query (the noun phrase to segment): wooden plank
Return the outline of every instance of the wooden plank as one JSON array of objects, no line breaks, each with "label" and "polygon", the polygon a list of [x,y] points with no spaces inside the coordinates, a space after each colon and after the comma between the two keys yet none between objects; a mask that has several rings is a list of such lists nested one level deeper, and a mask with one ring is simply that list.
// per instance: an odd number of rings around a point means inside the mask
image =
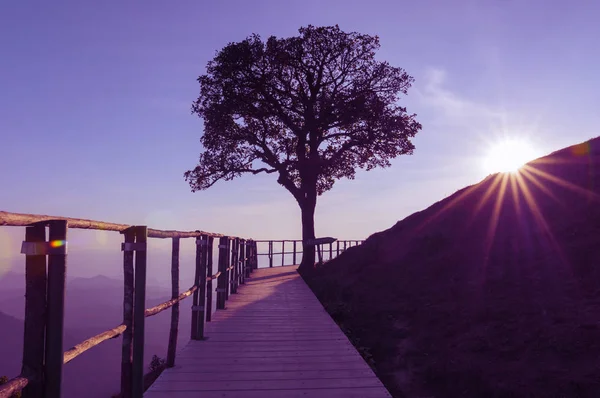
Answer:
[{"label": "wooden plank", "polygon": [[155,391],[181,391],[192,390],[201,392],[208,391],[234,391],[257,390],[283,390],[309,388],[318,389],[373,387],[379,387],[379,380],[369,376],[357,378],[340,378],[301,380],[296,379],[270,380],[265,375],[265,380],[228,380],[227,382],[219,381],[160,381],[156,382]]},{"label": "wooden plank", "polygon": [[[388,398],[392,396],[380,387],[366,387],[362,388],[330,388],[316,389],[308,388],[289,390],[257,390],[235,391],[208,391],[202,392],[201,398],[308,398]],[[152,391],[146,392],[146,396],[150,398],[199,398],[198,391]]]},{"label": "wooden plank", "polygon": [[190,341],[178,354],[178,364],[174,368],[166,369],[145,394],[149,397],[234,397],[238,398],[289,397],[346,397],[377,398],[390,396],[385,388],[299,276],[294,267],[275,267],[256,270],[244,285],[238,286],[238,293],[230,297],[226,311],[217,311],[213,316],[213,321],[206,327],[206,341]]},{"label": "wooden plank", "polygon": [[[342,348],[326,348],[318,350],[312,349],[301,350],[297,348],[284,350],[280,349],[267,351],[247,350],[240,351],[238,346],[228,350],[224,349],[206,349],[196,352],[186,352],[181,354],[178,358],[191,358],[195,359],[200,358],[203,360],[214,357],[217,353],[221,357],[230,357],[235,359],[242,358],[256,358],[305,357],[320,357],[324,356],[329,357],[339,355],[344,356],[348,355],[355,356],[359,354],[352,347]],[[210,362],[212,363],[212,358]]]},{"label": "wooden plank", "polygon": [[243,372],[237,373],[233,378],[231,374],[225,373],[200,373],[196,374],[192,373],[185,373],[167,372],[161,381],[199,381],[240,380],[263,380],[267,378],[270,380],[287,380],[291,379],[300,380],[311,380],[324,379],[361,377],[372,376],[372,372],[368,369],[343,369],[341,370],[328,370],[288,371],[275,371],[265,374],[258,372]]}]

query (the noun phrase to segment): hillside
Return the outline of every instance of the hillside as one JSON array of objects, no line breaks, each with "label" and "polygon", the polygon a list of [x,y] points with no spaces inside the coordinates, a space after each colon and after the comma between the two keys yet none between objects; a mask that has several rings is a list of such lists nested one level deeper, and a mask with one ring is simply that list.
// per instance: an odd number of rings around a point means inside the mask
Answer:
[{"label": "hillside", "polygon": [[379,375],[396,397],[486,397],[490,398],[551,397],[600,397],[600,188],[600,137],[586,143],[567,148],[529,163],[519,175],[494,175],[402,220],[388,230],[373,235],[361,246],[351,249],[314,272],[303,275],[330,313],[347,332],[366,357],[370,358]]}]

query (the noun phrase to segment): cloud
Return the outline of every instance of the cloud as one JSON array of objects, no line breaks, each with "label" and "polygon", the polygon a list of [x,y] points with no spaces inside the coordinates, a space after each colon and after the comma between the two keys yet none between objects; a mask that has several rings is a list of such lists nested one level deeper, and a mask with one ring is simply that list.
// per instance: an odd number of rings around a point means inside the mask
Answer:
[{"label": "cloud", "polygon": [[433,122],[437,124],[451,124],[463,126],[475,126],[479,128],[483,125],[491,125],[504,124],[508,116],[506,111],[497,107],[481,102],[477,102],[461,96],[446,87],[447,74],[446,71],[440,68],[429,68],[425,75],[425,83],[423,87],[418,87],[415,89],[416,95],[422,105],[426,107],[433,108],[436,112]]}]

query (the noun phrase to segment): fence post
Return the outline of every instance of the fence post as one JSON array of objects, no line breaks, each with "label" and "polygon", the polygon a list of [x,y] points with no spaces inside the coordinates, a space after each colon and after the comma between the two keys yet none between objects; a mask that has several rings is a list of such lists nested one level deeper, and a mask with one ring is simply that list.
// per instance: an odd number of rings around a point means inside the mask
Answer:
[{"label": "fence post", "polygon": [[338,241],[336,242],[337,246],[337,255],[335,256],[339,256],[340,254],[340,242]]},{"label": "fence post", "polygon": [[[29,254],[25,253],[25,275],[26,283],[25,306],[24,334],[22,368],[21,374],[33,378],[24,389],[22,396],[26,398],[42,398],[44,391],[44,381],[43,377],[44,365],[44,351],[46,320],[46,286],[47,282],[46,269],[46,254]],[[46,231],[44,224],[38,223],[31,226],[26,227],[25,242],[38,243],[45,242]]]},{"label": "fence post", "polygon": [[239,277],[240,284],[245,284],[245,279],[248,271],[247,270],[247,263],[246,259],[247,253],[247,242],[244,238],[240,241],[239,252],[239,257],[240,269],[241,271]]},{"label": "fence post", "polygon": [[231,254],[232,250],[231,249],[231,241],[228,236],[226,243],[227,247],[226,264],[225,273],[226,277],[225,278],[226,282],[225,287],[225,300],[226,302],[229,298],[230,289],[231,281],[231,270],[230,272]]},{"label": "fence post", "polygon": [[318,244],[316,245],[315,245],[317,249],[319,265],[323,263],[322,254],[322,245]]},{"label": "fence post", "polygon": [[344,245],[343,249],[344,253],[347,249],[347,241],[344,241]]},{"label": "fence post", "polygon": [[[168,346],[166,367],[170,368],[175,366],[175,357],[177,345],[179,314],[179,304],[178,302],[173,305],[171,312],[171,322]],[[172,290],[172,299],[178,298],[179,292],[179,262],[180,242],[180,238],[174,237],[172,240],[172,261],[171,268]]]},{"label": "fence post", "polygon": [[333,256],[333,242],[329,243],[329,260],[331,260]]},{"label": "fence post", "polygon": [[281,265],[284,266],[285,264],[285,242],[286,241],[282,240],[282,260]]},{"label": "fence post", "polygon": [[227,245],[228,237],[221,237],[219,240],[219,253],[218,264],[220,275],[217,280],[217,309],[225,309],[225,297],[227,282],[226,267],[227,269],[227,256],[228,252]]},{"label": "fence post", "polygon": [[269,241],[269,267],[273,267],[273,241]]},{"label": "fence post", "polygon": [[136,226],[136,233],[135,271],[134,284],[134,309],[133,352],[132,375],[132,398],[142,398],[144,391],[144,344],[145,322],[146,265],[147,255],[146,251],[147,245],[147,226]]},{"label": "fence post", "polygon": [[294,239],[293,244],[293,265],[297,265],[296,259],[297,260],[296,256],[297,250],[297,243]]},{"label": "fence post", "polygon": [[214,238],[211,236],[207,236],[207,275],[212,278],[207,282],[207,287],[206,316],[206,321],[210,323],[212,316],[213,289],[212,274],[213,276],[213,246]]},{"label": "fence post", "polygon": [[44,373],[45,385],[45,398],[61,398],[61,393],[63,370],[63,343],[65,287],[67,251],[67,234],[68,224],[66,220],[54,220],[49,222],[49,239],[51,251],[48,256],[47,303],[47,310],[45,354],[45,369]]},{"label": "fence post", "polygon": [[257,268],[259,267],[258,260],[258,242],[254,242],[253,247],[252,245],[252,250],[253,260],[252,258],[253,270],[259,269]]},{"label": "fence post", "polygon": [[232,271],[231,284],[231,294],[237,293],[237,287],[239,280],[239,238],[234,238],[232,246],[231,264],[233,267]]},{"label": "fence post", "polygon": [[252,271],[252,263],[250,259],[250,256],[252,252],[252,241],[247,241],[245,242],[244,251],[245,249],[244,256],[244,265],[245,271],[243,283],[245,283],[245,279],[250,277],[250,275]]},{"label": "fence post", "polygon": [[198,288],[194,294],[194,301],[192,307],[192,340],[202,340],[204,337],[205,313],[206,287],[206,276],[207,271],[206,262],[206,241],[202,235],[196,238],[196,279],[195,284]]},{"label": "fence post", "polygon": [[131,250],[125,250],[127,245],[132,245],[135,241],[135,227],[131,227],[121,232],[124,235],[123,254],[124,290],[123,311],[123,322],[126,327],[125,331],[123,332],[122,345],[121,376],[121,396],[124,398],[131,398],[132,390],[132,351],[133,329],[133,311],[134,289],[134,269],[133,265],[134,257],[134,252]]}]

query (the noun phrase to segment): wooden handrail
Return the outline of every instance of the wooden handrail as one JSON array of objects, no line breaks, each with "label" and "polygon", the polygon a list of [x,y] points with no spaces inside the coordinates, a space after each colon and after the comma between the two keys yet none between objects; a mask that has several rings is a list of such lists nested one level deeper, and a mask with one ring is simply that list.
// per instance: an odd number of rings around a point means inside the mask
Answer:
[{"label": "wooden handrail", "polygon": [[207,282],[208,281],[216,280],[221,274],[221,271],[218,272],[210,277],[207,278]]},{"label": "wooden handrail", "polygon": [[175,304],[192,295],[198,288],[198,286],[193,286],[193,287],[182,293],[176,298],[167,301],[145,310],[145,317],[153,316],[171,307]]},{"label": "wooden handrail", "polygon": [[[126,230],[131,225],[113,223],[84,219],[43,215],[25,214],[0,211],[0,226],[26,226],[40,222],[54,220],[67,220],[69,228],[114,231],[120,232]],[[235,237],[231,237],[223,234],[200,231],[189,231],[161,230],[148,228],[148,237],[153,238],[187,238],[198,237],[202,235],[214,237],[227,237],[230,239],[235,239]]]},{"label": "wooden handrail", "polygon": [[94,347],[107,340],[111,339],[120,335],[126,330],[126,326],[122,324],[114,328],[101,333],[86,340],[74,346],[70,349],[64,352],[63,363],[65,364],[71,361],[78,356],[84,352]]},{"label": "wooden handrail", "polygon": [[[44,241],[45,226],[50,228],[49,240],[66,240],[66,228],[118,231],[124,234],[124,307],[123,323],[87,339],[63,352],[61,339],[52,354],[53,368],[40,370],[35,367],[41,355],[35,345],[37,334],[33,336],[34,346],[29,356],[24,355],[23,363],[33,363],[34,371],[14,378],[0,386],[0,398],[7,398],[26,387],[37,397],[40,387],[53,389],[55,395],[60,393],[60,367],[92,348],[108,340],[122,335],[121,391],[125,397],[141,397],[143,393],[143,371],[141,350],[143,350],[144,319],[172,308],[167,367],[174,366],[179,317],[179,302],[193,295],[192,316],[192,339],[200,340],[204,339],[204,322],[210,322],[213,292],[212,282],[218,280],[216,309],[224,309],[229,295],[237,293],[238,286],[257,268],[259,255],[269,255],[271,267],[274,255],[282,255],[282,266],[286,254],[293,254],[295,263],[298,242],[303,240],[250,240],[201,231],[180,231],[151,229],[144,226],[134,226],[83,219],[14,213],[0,211],[0,226],[27,226],[26,241],[31,245]],[[146,276],[146,241],[148,237],[174,239],[171,266],[172,298],[151,308],[144,309]],[[63,304],[55,300],[64,290],[64,286],[55,284],[46,286],[43,279],[36,274],[35,278],[28,276],[26,297],[42,298],[30,304],[32,311],[25,314],[35,320],[43,319],[45,300],[62,311]],[[194,286],[179,295],[179,238],[196,238],[196,276]],[[26,266],[45,269],[46,253],[26,253]],[[62,334],[57,327],[62,325],[62,314],[55,311],[51,321],[47,319],[40,325],[45,329],[51,322],[58,337]],[[218,273],[212,275],[213,258],[213,240],[220,237]],[[337,254],[340,255],[340,242],[345,247],[360,244],[362,240],[337,241]],[[257,243],[269,243],[269,253],[258,253]],[[272,243],[281,243],[281,252],[274,252]],[[293,251],[286,251],[285,242],[293,242]],[[63,228],[62,237],[57,237],[59,223]],[[324,245],[317,245],[321,262],[321,251],[325,251]],[[330,259],[334,251],[329,242]],[[55,282],[62,279],[52,273]],[[52,375],[52,380],[45,379],[45,375]],[[65,252],[62,265],[67,257]]]},{"label": "wooden handrail", "polygon": [[0,398],[9,398],[13,396],[13,394],[17,393],[27,386],[30,380],[31,379],[21,375],[16,377],[1,385],[0,386]]}]

